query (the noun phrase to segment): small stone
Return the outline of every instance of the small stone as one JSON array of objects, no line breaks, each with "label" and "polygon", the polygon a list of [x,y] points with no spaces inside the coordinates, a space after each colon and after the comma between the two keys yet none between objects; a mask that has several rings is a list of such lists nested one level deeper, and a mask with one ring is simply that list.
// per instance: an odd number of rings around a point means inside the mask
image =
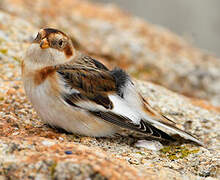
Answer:
[{"label": "small stone", "polygon": [[19,134],[18,130],[17,132],[12,133],[12,135],[18,135]]},{"label": "small stone", "polygon": [[65,151],[65,154],[69,155],[72,154],[72,151]]},{"label": "small stone", "polygon": [[137,159],[132,158],[128,159],[128,161],[130,164],[139,165],[140,163],[141,162]]},{"label": "small stone", "polygon": [[45,140],[41,142],[43,143],[42,144],[46,146],[51,146],[55,144],[56,143],[51,141]]},{"label": "small stone", "polygon": [[64,138],[60,137],[59,138],[60,141],[64,141]]},{"label": "small stone", "polygon": [[163,149],[163,146],[160,142],[156,141],[139,140],[135,145],[136,147],[145,148],[149,150],[155,151],[159,151],[162,147]]}]

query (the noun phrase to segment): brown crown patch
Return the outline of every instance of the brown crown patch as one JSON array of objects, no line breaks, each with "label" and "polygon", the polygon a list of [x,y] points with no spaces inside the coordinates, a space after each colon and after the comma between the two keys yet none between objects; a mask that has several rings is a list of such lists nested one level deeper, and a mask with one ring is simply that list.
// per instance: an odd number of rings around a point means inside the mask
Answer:
[{"label": "brown crown patch", "polygon": [[45,31],[47,37],[49,34],[61,34],[65,36],[66,38],[67,36],[67,35],[61,31],[56,29],[50,28],[46,28],[42,29]]}]

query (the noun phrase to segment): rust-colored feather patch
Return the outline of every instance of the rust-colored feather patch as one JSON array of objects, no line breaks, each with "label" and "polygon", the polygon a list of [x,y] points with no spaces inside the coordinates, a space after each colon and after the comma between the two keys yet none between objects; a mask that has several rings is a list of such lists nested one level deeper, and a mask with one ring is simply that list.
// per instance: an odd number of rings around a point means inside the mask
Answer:
[{"label": "rust-colored feather patch", "polygon": [[74,51],[73,53],[73,48],[72,48],[68,45],[64,48],[64,52],[67,58],[68,58],[73,55]]},{"label": "rust-colored feather patch", "polygon": [[55,71],[54,67],[49,66],[44,68],[40,70],[38,70],[35,74],[34,81],[36,85],[40,85],[43,81],[44,82],[47,77],[52,75],[56,72]]}]

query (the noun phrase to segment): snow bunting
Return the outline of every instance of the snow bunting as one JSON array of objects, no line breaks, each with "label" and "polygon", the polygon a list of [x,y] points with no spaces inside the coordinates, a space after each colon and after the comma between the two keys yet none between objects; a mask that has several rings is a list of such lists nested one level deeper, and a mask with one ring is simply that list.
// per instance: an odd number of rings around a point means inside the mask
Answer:
[{"label": "snow bunting", "polygon": [[178,134],[183,137],[199,144],[203,144],[190,134],[177,128],[174,122],[152,109],[150,105],[137,91],[130,77],[121,69],[117,68],[113,70],[109,70],[105,65],[94,59],[75,50],[71,39],[64,33],[58,30],[49,28],[45,28],[40,30],[33,42],[27,50],[22,65],[22,73],[25,90],[33,106],[43,121],[53,126],[62,128],[70,132],[88,136],[99,137],[110,136],[119,131],[120,128],[126,128],[146,135],[171,140],[171,136],[159,129],[160,128],[166,129]]}]

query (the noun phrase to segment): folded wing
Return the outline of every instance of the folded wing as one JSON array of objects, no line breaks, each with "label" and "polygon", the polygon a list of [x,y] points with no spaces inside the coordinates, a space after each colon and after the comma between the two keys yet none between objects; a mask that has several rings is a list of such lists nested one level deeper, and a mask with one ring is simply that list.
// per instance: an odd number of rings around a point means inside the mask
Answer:
[{"label": "folded wing", "polygon": [[[120,69],[116,69],[110,72],[107,68],[100,68],[96,66],[90,67],[91,66],[78,65],[62,65],[56,66],[56,70],[61,82],[62,90],[62,99],[67,105],[84,109],[93,115],[115,125],[149,135],[169,140],[173,139],[169,135],[154,126],[166,128],[186,138],[201,144],[203,144],[190,134],[175,127],[175,123],[174,123],[165,117],[154,111],[150,106],[136,91],[133,83],[125,72]],[[157,119],[159,115],[161,119]]]}]

